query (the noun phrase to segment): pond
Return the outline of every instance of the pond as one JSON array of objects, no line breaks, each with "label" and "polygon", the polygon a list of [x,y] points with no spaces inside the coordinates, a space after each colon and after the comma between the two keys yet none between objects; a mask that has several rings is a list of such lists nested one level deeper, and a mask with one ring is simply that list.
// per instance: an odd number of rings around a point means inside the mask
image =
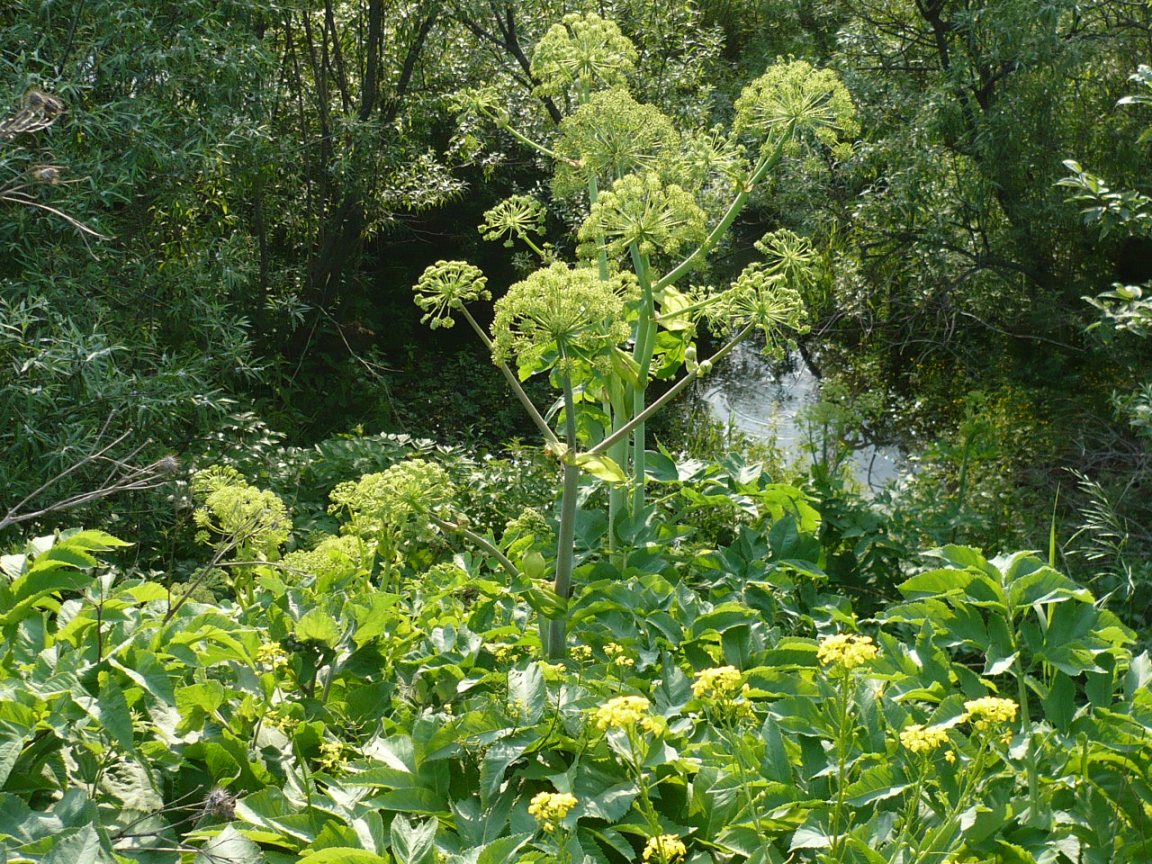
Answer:
[{"label": "pond", "polygon": [[[819,431],[807,417],[806,410],[820,401],[820,381],[797,351],[783,364],[776,364],[763,357],[754,343],[744,341],[701,383],[699,393],[717,419],[756,441],[775,442],[789,461],[811,464],[812,440],[818,440]],[[880,445],[862,440],[856,443],[851,458],[853,475],[864,488],[876,490],[895,479],[906,465],[902,452],[894,445]]]}]

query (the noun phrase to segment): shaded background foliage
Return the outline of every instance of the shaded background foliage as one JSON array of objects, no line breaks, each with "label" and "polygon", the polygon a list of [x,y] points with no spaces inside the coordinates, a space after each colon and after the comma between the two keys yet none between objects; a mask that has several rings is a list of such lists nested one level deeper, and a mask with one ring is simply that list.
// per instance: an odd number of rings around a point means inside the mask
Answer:
[{"label": "shaded background foliage", "polygon": [[[125,430],[124,452],[193,454],[247,411],[301,445],[356,427],[493,442],[528,432],[512,406],[500,411],[500,381],[463,335],[426,342],[408,295],[414,274],[447,252],[478,262],[498,286],[518,278],[506,255],[474,231],[484,209],[507,194],[541,188],[546,168],[514,140],[457,124],[450,95],[463,87],[493,83],[538,137],[548,139],[572,105],[534,95],[528,60],[540,33],[569,10],[588,7],[616,20],[640,51],[635,90],[685,126],[726,119],[738,86],[782,54],[835,66],[849,83],[865,124],[860,143],[838,172],[813,160],[773,182],[735,231],[727,253],[733,268],[765,228],[786,226],[813,239],[826,257],[828,278],[810,303],[820,322],[804,349],[864,422],[921,450],[930,469],[916,502],[948,493],[984,510],[944,520],[990,545],[1037,536],[1019,507],[1048,513],[1055,484],[1078,485],[1061,469],[1075,465],[1130,525],[1147,516],[1131,486],[1147,485],[1148,446],[1112,414],[1111,390],[1133,388],[1149,342],[1084,335],[1096,313],[1080,299],[1118,281],[1147,280],[1148,242],[1086,228],[1058,186],[1063,159],[1084,154],[1117,186],[1147,189],[1148,153],[1139,112],[1112,110],[1133,68],[1152,53],[1151,13],[1139,2],[867,0],[541,2],[364,0],[50,3],[21,0],[0,10],[0,105],[12,114],[33,86],[60,99],[67,110],[48,128],[0,142],[0,184],[27,176],[35,166],[57,166],[58,180],[34,186],[34,197],[103,235],[96,238],[39,207],[0,202],[1,406],[0,477],[13,502]],[[557,203],[549,213],[550,240],[561,245],[578,214]],[[99,482],[101,474],[80,470],[30,504]],[[1070,534],[1096,497],[1068,491]]]}]

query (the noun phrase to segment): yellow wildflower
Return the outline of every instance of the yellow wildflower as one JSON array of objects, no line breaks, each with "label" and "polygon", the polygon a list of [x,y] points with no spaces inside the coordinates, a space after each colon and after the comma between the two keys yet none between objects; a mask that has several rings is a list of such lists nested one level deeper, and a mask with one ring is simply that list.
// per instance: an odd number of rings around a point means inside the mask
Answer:
[{"label": "yellow wildflower", "polygon": [[555,682],[561,680],[566,667],[561,663],[550,663],[542,661],[538,664],[545,681]]},{"label": "yellow wildflower", "polygon": [[568,793],[555,793],[543,791],[534,796],[528,808],[529,814],[535,818],[545,832],[553,832],[556,828],[556,823],[564,819],[567,815],[578,803],[576,798]]},{"label": "yellow wildflower", "polygon": [[318,762],[320,769],[331,773],[339,769],[344,764],[344,746],[341,741],[325,740],[320,741]]},{"label": "yellow wildflower", "polygon": [[643,853],[643,861],[648,862],[654,861],[658,864],[671,864],[676,861],[682,860],[686,855],[687,851],[686,846],[677,834],[663,834],[649,839]]},{"label": "yellow wildflower", "polygon": [[571,650],[571,655],[573,659],[579,662],[585,662],[591,659],[592,655],[592,651],[590,647],[586,645],[574,645]]},{"label": "yellow wildflower", "polygon": [[998,723],[1009,723],[1015,720],[1018,708],[1017,703],[1010,699],[995,697],[984,697],[979,699],[966,701],[965,706],[966,712],[963,719],[972,723],[975,729],[983,731]]},{"label": "yellow wildflower", "polygon": [[593,721],[598,729],[603,730],[610,728],[627,728],[641,722],[647,717],[650,703],[646,698],[638,696],[624,696],[613,698],[593,712]]},{"label": "yellow wildflower", "polygon": [[275,672],[286,667],[289,661],[288,656],[279,642],[271,641],[260,645],[255,652],[254,660],[259,665],[268,667],[271,671]]},{"label": "yellow wildflower", "polygon": [[827,637],[820,642],[817,655],[819,662],[827,666],[837,666],[849,670],[863,665],[877,656],[879,650],[870,637],[842,633]]},{"label": "yellow wildflower", "polygon": [[632,667],[636,664],[634,659],[625,655],[625,648],[616,642],[609,642],[604,647],[604,651],[610,662],[618,666],[625,667]]},{"label": "yellow wildflower", "polygon": [[692,689],[694,696],[698,699],[713,698],[718,700],[731,699],[740,689],[742,675],[734,666],[727,666],[704,669],[697,673]]},{"label": "yellow wildflower", "polygon": [[921,724],[912,724],[905,727],[901,732],[899,737],[902,745],[912,753],[921,754],[930,753],[942,744],[946,743],[948,739],[946,730],[936,727],[926,727]]},{"label": "yellow wildflower", "polygon": [[945,760],[950,764],[955,764],[957,757],[955,751],[949,749],[944,755]]}]

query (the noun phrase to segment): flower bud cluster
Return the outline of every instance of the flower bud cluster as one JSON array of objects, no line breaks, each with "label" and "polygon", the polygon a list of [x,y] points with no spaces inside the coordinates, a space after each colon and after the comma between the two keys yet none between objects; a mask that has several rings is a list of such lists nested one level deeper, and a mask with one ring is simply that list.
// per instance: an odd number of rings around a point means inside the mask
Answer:
[{"label": "flower bud cluster", "polygon": [[855,138],[859,131],[851,96],[836,73],[830,70],[819,70],[801,59],[774,64],[761,76],[745,87],[735,104],[736,114],[732,128],[737,134],[748,132],[763,140],[763,149],[773,148],[780,140],[780,136],[797,141],[812,139],[826,146],[834,146],[839,140]]},{"label": "flower bud cluster", "polygon": [[615,88],[597,93],[562,121],[555,151],[563,158],[557,164],[552,185],[556,197],[565,198],[584,193],[590,176],[603,183],[637,171],[655,171],[672,162],[678,150],[679,136],[670,119],[654,106],[637,102],[626,90]]},{"label": "flower bud cluster", "polygon": [[454,493],[449,476],[441,466],[421,459],[409,459],[394,465],[382,472],[365,475],[357,481],[349,481],[338,484],[330,494],[330,512],[347,511],[352,518],[346,532],[358,535],[369,534],[384,530],[396,530],[405,526],[418,514],[426,513],[451,499]]},{"label": "flower bud cluster", "polygon": [[674,183],[665,185],[656,173],[650,172],[641,176],[633,174],[621,178],[592,205],[588,218],[578,232],[579,239],[586,243],[600,243],[602,249],[612,255],[619,255],[635,244],[643,255],[651,255],[658,251],[675,255],[684,245],[702,241],[707,234],[706,215],[690,194]]},{"label": "flower bud cluster", "polygon": [[487,280],[480,269],[466,262],[440,260],[426,268],[414,287],[416,305],[426,312],[420,323],[428,323],[432,329],[453,327],[454,323],[451,312],[463,308],[464,304],[481,299],[490,299],[491,295],[486,286]]},{"label": "flower bud cluster", "polygon": [[841,633],[824,638],[818,647],[817,658],[821,664],[849,670],[859,667],[875,658],[878,654],[878,648],[870,637]]},{"label": "flower bud cluster", "polygon": [[740,691],[743,679],[742,675],[735,667],[729,665],[720,667],[703,669],[697,673],[696,678],[692,686],[693,695],[698,699],[704,699],[723,700],[732,698]]},{"label": "flower bud cluster", "polygon": [[620,280],[602,281],[593,270],[585,268],[572,269],[560,262],[531,274],[527,279],[513,285],[505,296],[496,302],[493,326],[493,355],[498,362],[519,361],[522,366],[547,365],[549,356],[554,363],[558,355],[592,360],[627,340],[631,332],[624,317],[625,306]]},{"label": "flower bud cluster", "polygon": [[574,796],[568,793],[556,793],[544,791],[535,795],[532,799],[528,809],[529,814],[533,816],[544,831],[550,833],[556,831],[557,823],[563,820],[578,802]]},{"label": "flower bud cluster", "polygon": [[553,25],[538,42],[531,63],[531,75],[540,82],[536,89],[536,94],[550,96],[565,95],[574,84],[591,91],[621,85],[636,64],[637,52],[631,41],[622,34],[618,25],[593,13],[565,15],[561,23]]},{"label": "flower bud cluster", "polygon": [[292,526],[290,515],[282,500],[273,492],[259,489],[247,483],[236,469],[226,466],[212,466],[193,475],[190,485],[193,495],[204,504],[193,513],[193,520],[199,529],[197,539],[208,543],[213,536],[234,541],[270,558],[278,557],[279,549],[287,538]]},{"label": "flower bud cluster", "polygon": [[613,698],[592,712],[593,722],[598,729],[605,730],[614,728],[625,729],[639,725],[646,727],[651,724],[644,722],[652,719],[649,714],[650,703],[648,699],[638,696],[622,696]]},{"label": "flower bud cluster", "polygon": [[899,736],[902,746],[911,752],[917,754],[926,754],[931,752],[948,741],[947,731],[943,728],[926,726],[922,724],[912,724],[905,727],[901,732]]},{"label": "flower bud cluster", "polygon": [[683,859],[687,853],[687,848],[678,835],[674,834],[663,834],[650,838],[647,842],[643,854],[643,861],[658,864],[672,864]]},{"label": "flower bud cluster", "polygon": [[1014,722],[1018,709],[1017,703],[1010,699],[995,697],[984,697],[980,699],[965,701],[965,709],[964,720],[971,723],[976,730],[983,731],[994,725]]}]

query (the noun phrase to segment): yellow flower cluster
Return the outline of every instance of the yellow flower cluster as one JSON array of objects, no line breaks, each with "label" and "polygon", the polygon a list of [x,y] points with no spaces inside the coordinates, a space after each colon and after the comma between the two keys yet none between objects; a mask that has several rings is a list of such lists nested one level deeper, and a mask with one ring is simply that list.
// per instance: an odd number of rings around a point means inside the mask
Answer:
[{"label": "yellow flower cluster", "polygon": [[946,730],[938,727],[926,727],[921,724],[911,724],[902,730],[899,737],[902,745],[912,753],[921,754],[929,753],[948,741],[948,736]]},{"label": "yellow flower cluster", "polygon": [[983,731],[996,724],[1003,723],[1009,723],[1015,720],[1018,709],[1017,703],[1010,699],[995,697],[984,697],[979,699],[966,701],[965,706],[966,712],[963,719],[972,723],[975,729]]},{"label": "yellow flower cluster", "polygon": [[592,649],[586,645],[580,644],[572,647],[571,652],[570,651],[572,658],[578,662],[586,662],[592,659]]},{"label": "yellow flower cluster", "polygon": [[597,728],[601,730],[606,730],[610,728],[627,728],[647,720],[650,703],[646,698],[638,696],[622,696],[613,698],[593,711],[593,720]]},{"label": "yellow flower cluster", "polygon": [[273,641],[271,642],[263,643],[257,648],[254,658],[257,665],[268,667],[273,673],[288,666],[288,656],[279,642]]},{"label": "yellow flower cluster", "polygon": [[567,815],[578,803],[576,798],[568,793],[553,793],[544,791],[535,795],[531,801],[528,810],[530,815],[534,817],[544,831],[553,832],[556,828],[556,823],[564,819]]},{"label": "yellow flower cluster", "polygon": [[627,667],[632,667],[636,664],[634,659],[625,655],[625,648],[618,643],[614,642],[609,642],[604,647],[605,654],[611,663],[618,666]]},{"label": "yellow flower cluster", "polygon": [[320,742],[318,764],[321,769],[330,773],[337,771],[344,764],[344,745],[339,741],[325,739]]},{"label": "yellow flower cluster", "polygon": [[729,665],[721,667],[710,668],[699,671],[692,686],[693,694],[697,699],[713,698],[719,700],[732,698],[740,689],[743,675],[734,667]]},{"label": "yellow flower cluster", "polygon": [[822,640],[819,646],[817,656],[820,663],[826,666],[837,666],[849,670],[863,665],[877,656],[878,650],[871,637],[852,634],[835,634]]},{"label": "yellow flower cluster", "polygon": [[682,860],[686,855],[687,851],[686,846],[677,834],[663,834],[649,839],[643,853],[643,861],[648,862],[654,861],[658,864],[671,864],[676,861]]},{"label": "yellow flower cluster", "polygon": [[551,663],[540,661],[538,665],[545,681],[553,682],[561,680],[566,668],[563,663]]}]

